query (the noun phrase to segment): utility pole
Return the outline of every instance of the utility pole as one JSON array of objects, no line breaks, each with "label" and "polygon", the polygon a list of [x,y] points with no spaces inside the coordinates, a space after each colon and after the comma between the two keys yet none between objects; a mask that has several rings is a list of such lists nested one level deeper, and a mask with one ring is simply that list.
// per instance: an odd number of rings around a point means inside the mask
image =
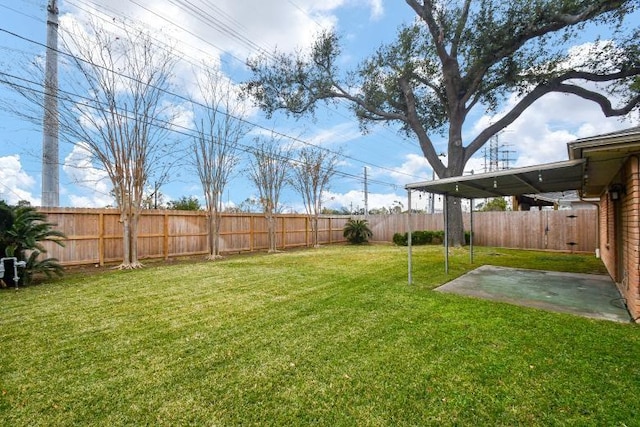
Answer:
[{"label": "utility pole", "polygon": [[44,91],[43,143],[42,172],[42,206],[59,206],[59,166],[58,131],[59,127],[58,120],[58,106],[57,102],[58,82],[57,46],[58,36],[58,8],[55,0],[49,0],[47,22],[47,39]]},{"label": "utility pole", "polygon": [[365,217],[368,217],[368,211],[369,213],[368,204],[368,187],[367,172],[367,168],[365,165],[364,170],[364,195]]}]

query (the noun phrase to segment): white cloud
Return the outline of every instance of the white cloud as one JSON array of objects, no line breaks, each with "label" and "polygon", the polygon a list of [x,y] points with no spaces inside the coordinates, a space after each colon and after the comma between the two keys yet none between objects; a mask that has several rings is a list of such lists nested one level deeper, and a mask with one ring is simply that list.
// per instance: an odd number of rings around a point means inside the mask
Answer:
[{"label": "white cloud", "polygon": [[22,167],[19,155],[11,155],[0,157],[0,199],[11,205],[16,204],[22,200],[27,200],[33,205],[40,205],[40,199],[33,196],[30,189],[34,186],[35,181]]},{"label": "white cloud", "polygon": [[362,135],[355,122],[348,122],[344,123],[341,123],[334,126],[324,128],[317,131],[316,133],[305,139],[305,141],[311,144],[319,146],[337,145],[340,144],[355,140],[361,137]]},{"label": "white cloud", "polygon": [[429,180],[432,176],[432,169],[424,156],[412,153],[405,156],[405,161],[398,167],[394,168],[390,171],[388,170],[378,169],[374,176],[375,177],[389,177],[400,185],[404,185],[408,183],[424,180]]},{"label": "white cloud", "polygon": [[594,42],[588,42],[568,48],[568,57],[565,63],[558,64],[560,68],[564,68],[571,69],[571,68],[584,69],[588,71],[594,71],[593,67],[595,66],[601,69],[596,71],[608,72],[616,67],[612,59],[612,53],[616,58],[624,54],[623,50],[616,47],[615,43],[611,40],[602,40]]},{"label": "white cloud", "polygon": [[170,118],[170,129],[177,130],[178,132],[182,132],[193,127],[194,115],[193,109],[188,104],[180,104],[170,103],[165,101],[162,109],[166,115]]},{"label": "white cloud", "polygon": [[372,19],[380,19],[384,14],[384,8],[382,2],[382,0],[368,0],[369,5],[371,10],[370,14]]},{"label": "white cloud", "polygon": [[83,5],[83,11],[67,4],[71,13],[61,17],[61,27],[73,20],[85,20],[89,13],[93,16],[99,16],[103,22],[121,26],[121,16],[125,16],[135,23],[142,23],[154,33],[154,37],[175,46],[180,54],[191,62],[199,64],[205,61],[210,64],[220,65],[220,58],[226,55],[224,61],[229,60],[229,54],[240,64],[244,64],[245,59],[260,52],[272,52],[276,46],[279,51],[290,52],[299,47],[310,46],[319,30],[337,27],[339,10],[349,7],[368,9],[371,20],[380,19],[384,14],[383,0],[331,0],[320,2],[313,0],[279,1],[249,0],[242,1],[230,0],[184,2],[182,6],[162,1],[147,1],[142,7],[126,0],[111,0],[107,8],[92,9],[90,4]]},{"label": "white cloud", "polygon": [[84,144],[78,142],[73,149],[65,158],[63,169],[71,181],[76,184],[73,189],[73,194],[69,189],[65,188],[61,190],[68,194],[68,197],[73,207],[105,207],[114,203],[110,193],[112,187],[107,174],[104,170],[98,168],[93,164],[91,155]]},{"label": "white cloud", "polygon": [[[344,208],[356,210],[364,209],[365,205],[364,198],[364,191],[352,190],[345,193],[326,192],[323,198],[323,206],[333,209],[339,209]],[[394,192],[386,193],[369,193],[367,200],[369,210],[374,209],[379,209],[384,207],[389,209],[400,202],[405,209],[407,207],[406,194],[403,190],[402,193],[398,194]]]}]

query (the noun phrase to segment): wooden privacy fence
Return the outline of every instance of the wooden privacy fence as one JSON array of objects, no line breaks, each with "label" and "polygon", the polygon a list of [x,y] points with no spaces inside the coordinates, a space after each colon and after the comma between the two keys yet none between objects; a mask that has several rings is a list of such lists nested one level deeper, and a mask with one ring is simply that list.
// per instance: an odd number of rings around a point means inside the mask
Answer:
[{"label": "wooden privacy fence", "polygon": [[[592,252],[597,246],[597,210],[562,210],[557,211],[499,212],[474,213],[474,241],[475,245],[528,249]],[[47,256],[57,258],[62,265],[74,265],[115,263],[122,260],[122,228],[119,211],[112,209],[39,208],[67,237],[64,248],[45,242]],[[201,211],[145,210],[141,216],[139,225],[138,252],[140,259],[161,258],[166,259],[178,257],[207,254],[207,214]],[[222,253],[234,253],[260,251],[268,248],[267,220],[260,214],[223,214],[220,229],[220,248]],[[287,214],[277,216],[277,248],[282,249],[311,246],[312,242],[310,221],[306,215]],[[368,219],[374,242],[391,242],[394,234],[407,232],[407,214],[393,215],[370,215]],[[321,216],[319,224],[319,244],[345,243],[342,231],[349,216]],[[441,214],[412,214],[412,230],[442,230],[444,221]],[[469,229],[469,213],[464,215],[465,229]]]},{"label": "wooden privacy fence", "polygon": [[[40,208],[39,210],[47,215],[48,221],[58,225],[54,227],[67,235],[64,248],[45,241],[47,256],[57,258],[62,265],[102,264],[122,261],[123,234],[119,211],[112,209]],[[162,258],[167,259],[176,257],[207,254],[207,214],[202,211],[146,210],[141,215],[138,227],[138,259]],[[220,226],[220,252],[227,253],[251,252],[268,249],[268,228],[264,214],[223,214]],[[306,215],[282,215],[277,217],[277,248],[282,249],[312,245],[311,224]],[[343,242],[342,230],[349,216],[319,218],[318,239],[321,244],[329,244]]]},{"label": "wooden privacy fence", "polygon": [[594,252],[598,245],[598,209],[577,209],[575,210],[555,210],[474,213],[474,243],[481,246],[579,252]]},{"label": "wooden privacy fence", "polygon": [[[597,225],[598,217],[598,209],[577,209],[573,210],[545,210],[490,212],[473,212],[474,245],[508,248],[580,252],[594,252],[598,245]],[[370,227],[373,232],[373,240],[391,242],[395,232],[407,232],[407,222],[406,215],[392,215],[388,216],[370,216]],[[413,214],[412,219],[412,230],[444,230],[443,214]],[[470,230],[470,213],[463,213],[464,230]]]}]

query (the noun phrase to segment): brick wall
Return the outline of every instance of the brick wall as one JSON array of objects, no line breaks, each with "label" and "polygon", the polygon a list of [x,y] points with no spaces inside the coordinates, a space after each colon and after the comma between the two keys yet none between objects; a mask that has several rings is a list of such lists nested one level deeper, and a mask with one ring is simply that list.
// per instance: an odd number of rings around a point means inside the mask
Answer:
[{"label": "brick wall", "polygon": [[625,191],[622,201],[622,246],[624,263],[620,287],[627,301],[627,305],[634,319],[640,318],[640,278],[639,274],[640,248],[640,157],[632,156],[626,163],[623,170],[622,179],[625,187]]},{"label": "brick wall", "polygon": [[640,158],[632,156],[627,161],[618,175],[614,178],[614,183],[623,184],[623,190],[619,201],[613,201],[608,193],[601,196],[599,224],[600,230],[600,247],[602,260],[626,301],[627,306],[633,319],[640,320],[640,177]]}]

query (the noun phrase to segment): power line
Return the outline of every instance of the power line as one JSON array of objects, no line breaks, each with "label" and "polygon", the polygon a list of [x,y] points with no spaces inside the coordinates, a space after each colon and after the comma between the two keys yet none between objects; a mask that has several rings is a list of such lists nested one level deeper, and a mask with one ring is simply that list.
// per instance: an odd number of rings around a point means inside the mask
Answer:
[{"label": "power line", "polygon": [[[416,176],[361,160],[324,147],[320,147],[302,139],[279,132],[243,118],[235,117],[225,111],[215,110],[219,113],[242,122],[253,127],[270,132],[276,135],[304,145],[323,150],[335,155],[345,158],[370,167],[410,177],[420,179],[421,177]],[[79,61],[115,74],[136,83],[146,84],[123,73],[98,64],[93,63],[70,53],[56,49],[57,52],[76,61]],[[183,95],[161,88],[150,86],[159,90],[168,95],[187,102],[204,108],[208,108],[207,106]],[[34,44],[45,47],[46,45],[15,33],[0,27],[0,31]]]},{"label": "power line", "polygon": [[[210,13],[195,5],[189,0],[167,0],[176,6],[183,5],[189,14],[204,23],[209,27],[221,33],[237,39],[246,41],[245,45],[250,49],[273,59],[273,56],[263,47],[254,42],[249,38],[236,31],[233,27],[248,31],[246,27],[220,8],[210,3],[205,4],[214,9],[215,14]],[[170,19],[158,13],[134,0],[128,0],[133,4],[150,13],[186,33],[215,48],[220,52],[226,52],[232,57],[240,62],[244,63],[244,61],[231,53],[206,40],[190,30]],[[373,133],[377,133],[381,130],[393,136],[393,139],[386,142],[392,142],[396,144],[408,146],[415,150],[415,145],[403,138],[398,139],[398,134],[383,126],[377,128]],[[311,20],[315,22],[318,28],[322,29],[320,23],[313,17],[309,15],[307,11],[291,0],[288,0],[289,3],[304,14]],[[337,110],[331,110],[331,112],[341,117],[353,122],[353,117],[349,117]],[[390,170],[394,173],[398,173],[416,179],[422,179],[424,176],[415,176],[394,170]],[[217,14],[227,18],[232,24],[226,24],[216,17]],[[338,102],[342,105],[348,107],[347,101],[339,98]],[[91,0],[76,0],[88,4],[97,5]],[[209,17],[213,23],[204,20],[203,16]],[[123,15],[112,9],[108,9],[122,17]],[[90,14],[97,16],[89,10],[81,9]],[[383,167],[370,163],[371,166],[385,169]],[[153,39],[159,43],[165,45],[167,44],[157,39]],[[214,24],[218,23],[222,28],[217,28]],[[69,3],[74,4],[74,1],[68,0]],[[197,68],[203,64],[196,64]],[[105,6],[98,5],[102,8]]]},{"label": "power line", "polygon": [[[405,175],[411,177],[415,177],[415,176],[393,169],[386,168],[369,162],[365,162],[355,158],[327,149],[323,147],[319,147],[312,144],[299,138],[292,137],[288,135],[278,132],[271,131],[281,136],[291,140],[299,142],[303,144],[326,150],[335,154],[339,154],[342,158],[348,158],[362,164],[367,164],[377,169],[385,169],[394,173],[399,174]],[[391,186],[397,189],[398,185],[387,183],[382,181],[377,181],[381,184]],[[251,122],[245,121],[247,123],[259,128],[269,130],[261,126]],[[360,180],[359,176],[354,175],[350,174],[343,174],[343,176],[350,176],[355,179]],[[239,58],[235,57],[238,61],[242,61]],[[183,27],[177,26],[180,28],[186,31]],[[218,51],[222,52],[222,49],[218,48]],[[168,20],[166,22],[172,23],[172,21]],[[183,51],[183,61],[185,56]],[[193,102],[192,99],[188,101]],[[220,112],[224,114],[226,112]],[[207,43],[210,45],[212,43]],[[340,115],[344,117],[341,113]],[[172,24],[177,25],[175,23]],[[156,41],[160,41],[156,39]]]},{"label": "power line", "polygon": [[45,21],[42,19],[33,15],[30,15],[21,10],[19,10],[3,4],[0,4],[0,7],[11,11],[15,13],[23,16],[41,23]]},{"label": "power line", "polygon": [[[0,181],[0,185],[3,187],[18,198],[18,200],[22,200],[22,196],[16,192],[16,191]],[[0,192],[0,196],[1,195],[4,193]],[[0,199],[0,200],[4,200],[2,199]]]},{"label": "power line", "polygon": [[[240,63],[244,63],[245,60],[236,56],[231,52],[217,45],[210,40],[204,38],[192,30],[188,29],[172,20],[135,0],[129,0],[129,2],[183,32],[195,38],[201,42],[213,48],[220,54],[225,53]],[[207,16],[223,25],[221,21],[206,11],[200,11],[203,13],[198,13],[199,7],[192,5],[183,6],[188,14],[202,22],[206,25],[224,35],[225,34],[239,41],[244,45],[260,52],[266,52],[266,50],[260,47],[249,39],[242,36],[225,25],[225,29],[219,29],[204,21],[202,15]],[[137,20],[133,20],[129,17],[114,9],[90,0],[69,0],[65,1],[78,9],[90,15],[123,29],[125,27],[117,25],[114,20],[110,20],[96,13],[96,8],[109,11],[113,14],[146,27],[146,23]],[[167,43],[157,38],[152,37],[158,44],[170,49]],[[208,56],[210,54],[197,47],[190,45],[188,46]],[[168,2],[179,7],[181,6],[175,2],[183,3],[183,0],[168,0]],[[230,19],[234,19],[220,9],[213,5],[208,5],[215,8]],[[189,63],[196,66],[202,66],[195,63],[199,61],[191,62],[196,59],[191,57]],[[185,52],[181,51],[182,58],[187,56]],[[81,7],[80,4],[85,4],[88,8]],[[227,63],[224,58],[220,58],[221,61]]]},{"label": "power line", "polygon": [[[248,30],[220,8],[212,4],[208,5],[215,9],[215,13],[222,15],[232,22],[232,26],[227,24],[213,14],[195,5],[189,0],[168,0],[173,4],[182,5],[187,12],[196,19],[202,22],[209,27],[223,34],[228,36],[246,46],[251,50],[257,51],[261,53],[267,53],[266,49],[234,29],[233,26],[240,26],[246,31]],[[134,3],[134,0],[129,0]]]},{"label": "power line", "polygon": [[[147,124],[158,127],[161,129],[191,138],[197,137],[200,134],[188,127],[166,121],[167,120],[156,119],[155,122],[144,122]],[[60,90],[61,93],[74,97],[76,99],[66,99],[66,101],[75,102],[79,100],[83,101],[82,106],[88,108],[97,110],[104,106],[97,106],[90,103],[95,103],[95,99],[73,93],[68,91]],[[10,85],[39,94],[44,94],[43,90],[20,84],[7,80],[0,80],[0,83]],[[1,75],[33,85],[39,85],[39,83],[34,81],[0,71]],[[341,171],[337,171],[336,174],[347,178],[355,179],[362,182],[361,176]],[[238,144],[239,151],[246,153],[252,153],[255,148],[245,144]],[[294,164],[300,164],[300,160],[290,157],[281,156],[276,160],[285,161]],[[378,180],[373,180],[369,179],[369,182],[373,182],[382,185],[397,188],[396,184],[386,182]],[[132,118],[116,111],[114,115],[130,121]],[[162,123],[161,127],[158,123]],[[339,155],[339,153],[334,154]]]},{"label": "power line", "polygon": [[[114,18],[108,19],[102,15],[98,15],[91,10],[81,7],[79,3],[85,4],[90,8],[94,5],[111,12],[115,15],[121,16],[123,18],[134,22],[142,26],[146,25],[143,22],[126,17],[117,11],[106,6],[102,5],[98,5],[88,0],[83,1],[78,0],[78,2],[71,0],[66,0],[66,3],[72,4],[78,9],[88,14],[120,29],[126,30],[125,25],[117,22]],[[143,9],[174,26],[212,47],[221,54],[225,51],[222,48],[202,38],[186,28],[178,26],[168,19],[141,5],[139,6]],[[195,67],[202,67],[201,61],[189,55],[182,50],[179,57]],[[150,38],[155,41],[158,45],[164,47],[165,51],[176,51],[170,45],[150,34]],[[200,48],[194,47],[192,48],[206,56],[211,55]],[[230,54],[235,59],[242,62],[242,60]],[[226,60],[222,59],[220,60],[226,63]]]}]

